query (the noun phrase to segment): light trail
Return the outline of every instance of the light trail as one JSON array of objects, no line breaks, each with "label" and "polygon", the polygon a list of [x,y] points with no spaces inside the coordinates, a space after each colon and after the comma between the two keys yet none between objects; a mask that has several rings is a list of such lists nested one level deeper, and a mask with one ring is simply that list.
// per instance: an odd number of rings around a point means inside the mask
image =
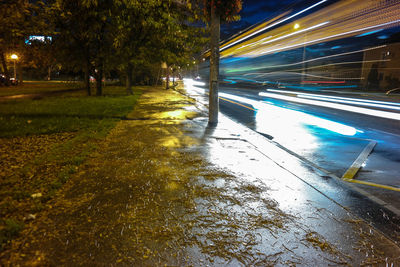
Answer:
[{"label": "light trail", "polygon": [[[280,71],[265,73],[251,73],[243,74],[243,76],[247,76],[256,75],[255,78],[258,78],[272,76],[279,74],[288,74],[299,75],[303,75],[316,78],[330,79],[334,79],[343,80],[343,79],[348,80],[359,80],[364,78],[356,77],[349,77],[347,78],[326,76],[316,75],[311,74],[307,73],[304,74],[302,73],[295,72],[296,70],[291,70],[289,71]],[[297,70],[301,70],[302,69],[297,69]],[[229,72],[233,72],[235,71],[231,71]]]},{"label": "light trail", "polygon": [[236,44],[245,40],[259,33],[269,29],[284,22],[297,16],[319,5],[327,1],[328,0],[323,0],[311,6],[284,19],[270,25],[252,33],[234,42],[227,45],[221,47],[220,50],[221,51]]},{"label": "light trail", "polygon": [[186,78],[184,78],[183,81],[184,81],[184,85],[185,89],[189,92],[195,92],[199,94],[203,94],[205,93],[205,89],[196,86],[204,86],[205,84],[204,82],[196,81],[192,79]]},{"label": "light trail", "polygon": [[[284,111],[288,116],[286,117],[299,123],[316,126],[324,129],[344,135],[350,136],[354,136],[357,132],[361,132],[353,127],[340,123],[312,115],[302,112],[284,108],[262,102],[234,95],[223,93],[218,94],[223,98],[225,98],[233,100],[253,106],[258,112],[262,112],[263,114],[267,114],[270,112],[277,114],[282,114]],[[235,103],[241,106],[243,106],[239,103]]]},{"label": "light trail", "polygon": [[268,41],[262,42],[261,41],[261,45],[267,44],[270,43],[283,39],[305,32],[318,28],[319,28],[329,23],[329,21],[328,21],[315,25],[308,28],[291,33],[274,39]]},{"label": "light trail", "polygon": [[352,106],[348,105],[332,103],[316,100],[306,99],[288,96],[280,95],[272,93],[264,93],[262,92],[258,95],[271,98],[283,100],[293,102],[311,105],[318,106],[346,111],[367,115],[383,118],[387,119],[400,120],[400,113],[396,113],[392,112],[376,110],[365,108]]},{"label": "light trail", "polygon": [[[372,60],[354,61],[345,62],[333,63],[328,64],[313,66],[306,68],[308,69],[313,69],[330,66],[343,65],[355,64],[370,63],[388,62],[392,60],[388,59],[381,59],[379,60]],[[301,70],[303,69],[299,69],[297,70]]]},{"label": "light trail", "polygon": [[[262,68],[277,68],[286,67],[304,64],[304,63],[308,63],[320,60],[322,60],[330,58],[344,56],[358,53],[362,53],[368,51],[383,48],[388,46],[386,45],[380,45],[382,46],[378,46],[370,48],[369,48],[353,51],[342,53],[326,56],[315,58],[303,61],[287,64],[276,65],[265,67],[259,67]],[[244,74],[247,75],[249,74]]]},{"label": "light trail", "polygon": [[[342,79],[347,80],[361,80],[365,78],[361,77],[345,77],[347,78],[337,77],[325,76],[317,75],[306,73],[305,76],[307,76],[315,78],[331,79],[344,80]],[[300,74],[301,76],[301,73]]]},{"label": "light trail", "polygon": [[335,39],[335,38],[353,34],[367,30],[380,27],[387,26],[393,24],[399,23],[400,19],[398,20],[397,20],[381,24],[354,30],[325,37],[297,44],[291,46],[287,46],[279,48],[263,51],[264,50],[259,51],[260,49],[256,50],[257,54],[256,56],[258,56],[268,54],[274,52],[282,51],[300,47],[315,43],[318,43],[322,41],[331,40]]},{"label": "light trail", "polygon": [[385,104],[380,104],[368,103],[360,101],[345,100],[332,98],[321,97],[309,95],[298,95],[298,97],[303,98],[309,99],[313,99],[331,102],[335,102],[348,104],[365,106],[381,108],[385,109],[400,110],[400,107],[387,105]]},{"label": "light trail", "polygon": [[290,93],[299,95],[303,95],[316,96],[324,98],[329,98],[341,100],[350,100],[358,102],[372,103],[379,104],[394,106],[399,106],[400,108],[400,103],[391,102],[374,100],[366,99],[352,98],[344,97],[332,96],[324,95],[312,94],[308,94],[301,92],[292,92],[281,90],[271,89],[267,89],[268,91],[282,93]]},{"label": "light trail", "polygon": [[304,81],[301,83],[305,83],[320,84],[318,83],[327,84],[345,84],[345,81]]},{"label": "light trail", "polygon": [[185,84],[186,85],[190,87],[191,86],[203,86],[207,85],[203,82],[197,81],[192,79],[184,78],[183,80]]},{"label": "light trail", "polygon": [[[400,22],[400,2],[396,1],[394,2],[367,0],[361,1],[347,0],[343,0],[334,3],[313,13],[298,19],[295,25],[299,25],[297,28],[287,23],[274,28],[269,28],[283,22],[290,22],[286,19],[293,18],[291,16],[273,23],[261,29],[254,28],[249,30],[247,35],[243,33],[241,38],[224,46],[221,46],[221,58],[230,56],[253,57],[261,56],[272,53],[289,50],[310,45],[354,36],[360,38],[377,33],[386,29],[399,26]],[[305,27],[309,28],[319,24],[326,20],[326,18],[329,18],[330,23],[314,29],[306,34]],[[300,40],[297,33],[303,33],[305,40]],[[281,42],[283,38],[288,38],[284,44]],[[238,46],[237,42],[245,41]],[[275,37],[271,41],[271,35]],[[267,31],[262,34],[261,31]],[[316,4],[321,4],[322,1]]]},{"label": "light trail", "polygon": [[[272,111],[277,114],[281,114],[283,112],[289,113],[288,117],[292,118],[296,118],[297,122],[300,122],[305,124],[312,125],[322,128],[344,135],[352,136],[361,131],[354,128],[350,126],[336,122],[311,115],[303,112],[287,109],[266,103],[262,101],[258,101],[238,96],[225,93],[219,93],[219,98],[223,100],[246,108],[251,110],[255,110],[258,112]],[[204,89],[194,86],[194,84],[201,85],[205,85],[205,83],[198,82],[191,79],[184,79],[185,84],[185,88],[189,91],[193,91],[199,93],[206,93]],[[228,99],[251,105],[254,109],[244,105],[230,101]]]},{"label": "light trail", "polygon": [[[353,51],[337,54],[326,56],[316,58],[298,62],[287,64],[268,66],[252,67],[251,70],[265,69],[278,68],[294,66],[317,61],[331,58],[349,55],[359,53],[364,53],[362,52],[383,48],[388,46],[386,45],[380,45],[382,46],[378,46],[359,50]],[[243,74],[244,76],[257,75],[269,75],[270,73],[255,72],[253,73],[249,73]],[[234,72],[238,72],[243,71],[240,69],[231,69],[227,72],[231,73]],[[334,79],[343,79],[341,78],[329,77],[327,78]],[[345,78],[348,79],[363,79],[361,78]],[[314,76],[317,77],[325,78],[327,77],[321,76]]]},{"label": "light trail", "polygon": [[[361,64],[364,63],[374,63],[385,62],[389,62],[392,60],[388,59],[381,59],[379,60],[371,60],[355,61],[343,62],[326,64],[307,67],[308,70],[315,69],[332,66],[341,65]],[[304,69],[302,68],[296,68],[298,69],[293,69],[286,71],[289,73],[295,73],[295,71],[300,71]],[[300,73],[298,74],[302,75],[306,75],[308,74]],[[339,77],[335,79],[344,79]],[[244,75],[248,75],[250,74],[246,74]],[[359,79],[361,78],[357,78],[355,79]]]}]

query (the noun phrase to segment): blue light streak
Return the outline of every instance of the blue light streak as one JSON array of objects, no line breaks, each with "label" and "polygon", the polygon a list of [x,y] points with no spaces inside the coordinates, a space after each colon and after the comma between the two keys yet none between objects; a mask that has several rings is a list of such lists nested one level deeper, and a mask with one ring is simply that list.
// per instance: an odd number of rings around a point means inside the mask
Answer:
[{"label": "blue light streak", "polygon": [[315,126],[340,134],[350,136],[354,136],[357,132],[361,132],[353,127],[340,123],[312,115],[306,113],[277,106],[269,104],[264,101],[258,101],[234,95],[223,93],[218,94],[222,97],[248,104],[252,106],[259,112],[267,112],[263,114],[268,114],[268,112],[274,112],[272,113],[280,114],[283,112],[288,113],[290,119],[296,121],[296,122],[308,125]]},{"label": "blue light streak", "polygon": [[384,29],[379,29],[377,30],[376,30],[368,32],[355,36],[356,37],[361,37],[369,35],[382,31]]}]

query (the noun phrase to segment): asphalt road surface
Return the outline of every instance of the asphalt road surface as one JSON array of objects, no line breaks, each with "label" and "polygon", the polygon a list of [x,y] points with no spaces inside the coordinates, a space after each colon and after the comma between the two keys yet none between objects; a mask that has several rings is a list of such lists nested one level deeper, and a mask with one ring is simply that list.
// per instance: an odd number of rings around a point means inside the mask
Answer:
[{"label": "asphalt road surface", "polygon": [[[220,112],[234,120],[262,134],[294,154],[316,165],[340,178],[344,175],[358,158],[364,156],[357,173],[352,177],[354,181],[369,182],[373,185],[353,184],[365,192],[373,198],[354,197],[350,189],[339,185],[327,185],[323,178],[319,181],[314,181],[321,189],[365,219],[372,222],[386,232],[399,228],[400,192],[395,189],[400,187],[400,123],[398,119],[400,115],[398,103],[386,104],[376,97],[372,99],[361,95],[339,95],[332,92],[324,94],[337,99],[316,99],[316,93],[286,92],[281,89],[258,88],[223,84],[219,89],[220,104]],[[201,82],[195,83],[193,89],[196,93],[205,95],[209,92]],[[377,205],[375,200],[381,200],[390,207],[391,214]],[[317,100],[317,103],[299,103],[303,100]],[[365,154],[365,150],[368,146],[372,147],[373,151]],[[356,108],[354,111],[342,110],[347,107]],[[328,107],[331,103],[340,105],[336,107]],[[394,117],[389,119],[380,117],[380,115]],[[383,188],[389,185],[393,190]],[[387,225],[388,219],[394,224]],[[346,97],[340,100],[336,97]],[[349,97],[354,103],[342,101],[350,101]],[[372,112],[378,110],[378,115]],[[364,102],[366,100],[373,102]]]}]

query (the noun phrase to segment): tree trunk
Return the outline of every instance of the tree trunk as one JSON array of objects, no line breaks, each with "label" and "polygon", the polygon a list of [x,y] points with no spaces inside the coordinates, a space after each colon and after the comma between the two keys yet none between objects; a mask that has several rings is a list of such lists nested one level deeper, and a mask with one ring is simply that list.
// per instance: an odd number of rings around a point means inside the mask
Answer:
[{"label": "tree trunk", "polygon": [[126,89],[128,94],[131,95],[133,94],[132,88],[133,74],[133,67],[131,63],[128,63],[127,67],[126,68]]},{"label": "tree trunk", "polygon": [[50,81],[51,79],[51,66],[49,66],[48,69],[48,73],[47,80]]},{"label": "tree trunk", "polygon": [[102,83],[103,71],[103,67],[100,63],[96,73],[96,96],[102,96]]},{"label": "tree trunk", "polygon": [[105,63],[104,61],[102,66],[104,67],[102,67],[103,71],[103,75],[102,79],[103,83],[103,88],[107,87],[106,86],[106,72]]},{"label": "tree trunk", "polygon": [[166,72],[166,89],[169,89],[169,83],[170,79],[169,72],[169,67],[167,67]]},{"label": "tree trunk", "polygon": [[10,84],[10,77],[9,72],[7,68],[7,64],[5,58],[4,52],[2,51],[0,51],[0,56],[1,62],[5,76],[6,80],[5,83],[6,81],[6,86],[9,86]]},{"label": "tree trunk", "polygon": [[210,88],[209,99],[209,125],[216,125],[218,122],[219,102],[218,95],[219,57],[219,50],[220,28],[220,15],[216,13],[215,7],[213,3],[211,5],[211,36],[210,45],[211,49],[210,68],[210,79],[209,83]]},{"label": "tree trunk", "polygon": [[161,74],[162,68],[159,68],[158,74],[157,77],[155,77],[153,85],[158,85],[159,83],[160,78]]},{"label": "tree trunk", "polygon": [[85,63],[84,78],[84,82],[86,91],[88,96],[91,96],[90,79],[90,66],[89,59],[87,58]]}]

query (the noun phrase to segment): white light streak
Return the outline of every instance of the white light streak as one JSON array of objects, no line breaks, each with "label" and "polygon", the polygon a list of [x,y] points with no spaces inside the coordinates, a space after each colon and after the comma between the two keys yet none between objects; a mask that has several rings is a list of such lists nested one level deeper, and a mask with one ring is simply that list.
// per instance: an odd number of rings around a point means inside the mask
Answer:
[{"label": "white light streak", "polygon": [[326,56],[315,58],[307,60],[294,63],[278,65],[268,66],[268,68],[277,68],[293,66],[316,61],[320,60],[325,59],[342,56],[359,53],[376,49],[378,49],[386,47],[388,45],[382,45],[376,47],[368,48],[360,50],[353,51],[342,53]]},{"label": "white light streak", "polygon": [[329,21],[327,21],[322,23],[321,23],[298,31],[294,32],[291,33],[274,39],[264,42],[261,44],[266,44],[283,39],[288,37],[302,33],[320,27],[329,23]]},{"label": "white light streak", "polygon": [[346,32],[333,35],[305,42],[294,45],[278,48],[259,52],[256,56],[274,52],[279,51],[290,49],[292,48],[305,46],[309,44],[318,42],[338,37],[364,31],[369,30],[375,28],[381,27],[400,22],[400,20],[396,20],[394,21],[393,21],[377,25],[367,27]]},{"label": "white light streak", "polygon": [[184,78],[183,80],[185,84],[185,85],[190,86],[205,86],[205,83],[203,82],[197,81],[192,79]]},{"label": "white light streak", "polygon": [[183,81],[184,81],[184,85],[186,90],[195,92],[201,94],[205,93],[205,90],[202,88],[196,86],[204,86],[205,84],[204,82],[196,81],[192,79],[184,78]]},{"label": "white light streak", "polygon": [[[293,119],[299,122],[309,125],[313,125],[322,128],[344,135],[352,136],[359,132],[353,127],[336,122],[329,120],[317,117],[306,113],[283,108],[268,104],[264,102],[253,100],[246,98],[234,95],[223,93],[218,94],[225,98],[226,98],[251,105],[259,112],[267,112],[272,110],[278,114],[284,112],[289,113],[289,118]],[[286,121],[282,121],[283,125]]]},{"label": "white light streak", "polygon": [[388,62],[392,60],[389,59],[383,59],[379,60],[373,60],[355,61],[341,62],[337,63],[333,63],[308,67],[308,69],[312,69],[324,67],[330,66],[341,65],[355,64],[366,63],[384,62]]},{"label": "white light streak", "polygon": [[345,100],[352,100],[358,102],[374,103],[378,104],[382,104],[392,106],[400,106],[400,103],[390,102],[386,101],[382,101],[366,99],[352,98],[335,96],[321,95],[315,94],[311,94],[300,92],[288,91],[273,89],[267,89],[268,91],[282,93],[290,93],[300,95],[312,96],[316,96],[325,98],[329,98]]},{"label": "white light streak", "polygon": [[299,103],[325,107],[328,108],[337,109],[361,114],[390,119],[396,120],[400,120],[400,114],[386,111],[375,110],[366,108],[351,106],[342,104],[330,103],[322,101],[305,99],[294,97],[281,95],[270,93],[264,93],[262,92],[258,95],[262,96],[278,99]]},{"label": "white light streak", "polygon": [[298,95],[298,97],[302,98],[313,99],[331,102],[335,102],[348,104],[357,105],[374,107],[388,109],[396,110],[400,110],[400,107],[392,106],[391,106],[388,104],[378,104],[363,102],[364,101],[338,99],[333,98],[329,98],[310,95]]},{"label": "white light streak", "polygon": [[228,45],[224,46],[220,49],[220,51],[238,43],[251,37],[259,33],[275,26],[288,20],[305,12],[327,1],[328,0],[323,0],[319,2],[297,13],[284,19],[265,27],[246,36]]}]

